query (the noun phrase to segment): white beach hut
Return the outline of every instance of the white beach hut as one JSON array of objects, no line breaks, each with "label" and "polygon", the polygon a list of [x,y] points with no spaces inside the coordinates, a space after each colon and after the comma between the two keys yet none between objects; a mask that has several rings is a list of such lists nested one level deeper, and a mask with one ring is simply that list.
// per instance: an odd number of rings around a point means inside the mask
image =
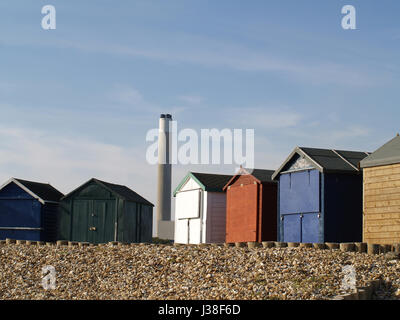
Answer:
[{"label": "white beach hut", "polygon": [[175,190],[173,194],[175,198],[175,243],[189,244],[210,243],[221,243],[225,242],[226,226],[226,194],[223,190],[224,185],[233,177],[229,175],[212,174],[189,172]]}]

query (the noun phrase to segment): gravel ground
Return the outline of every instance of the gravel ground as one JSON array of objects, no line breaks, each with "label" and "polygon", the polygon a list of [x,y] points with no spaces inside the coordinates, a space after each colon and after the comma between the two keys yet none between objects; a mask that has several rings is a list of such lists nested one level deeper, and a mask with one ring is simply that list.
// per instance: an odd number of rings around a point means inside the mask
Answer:
[{"label": "gravel ground", "polygon": [[[50,246],[32,246],[11,244],[0,246],[0,299],[328,299],[345,292],[340,289],[343,277],[342,266],[353,265],[357,273],[357,286],[364,286],[368,280],[381,278],[392,283],[381,288],[376,298],[381,299],[400,299],[400,260],[389,260],[385,255],[371,255],[333,250],[318,250],[311,248],[258,248],[252,249],[231,247],[203,246],[134,245],[116,246],[62,247]],[[42,267],[52,265],[56,271],[56,290],[44,290],[42,286]]]}]

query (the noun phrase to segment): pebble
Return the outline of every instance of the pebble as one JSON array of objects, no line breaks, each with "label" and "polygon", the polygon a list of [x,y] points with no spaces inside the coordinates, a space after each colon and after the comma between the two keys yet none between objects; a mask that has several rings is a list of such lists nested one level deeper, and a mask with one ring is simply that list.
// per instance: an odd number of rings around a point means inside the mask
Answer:
[{"label": "pebble", "polygon": [[[342,289],[343,272],[342,268],[347,265],[353,265],[356,271],[356,285],[360,287],[365,286],[369,280],[382,279],[386,281],[376,293],[374,299],[400,299],[400,260],[391,258],[383,254],[375,255],[353,252],[342,252],[338,250],[320,250],[312,248],[256,248],[249,250],[233,247],[205,246],[173,246],[157,245],[135,246],[106,246],[66,247],[30,246],[10,244],[1,247],[0,272],[0,299],[163,299],[218,299],[251,300],[280,299],[300,300],[329,299],[340,294],[350,293],[351,289]],[[45,290],[42,285],[42,268],[49,265],[54,267],[56,272],[56,288]]]}]

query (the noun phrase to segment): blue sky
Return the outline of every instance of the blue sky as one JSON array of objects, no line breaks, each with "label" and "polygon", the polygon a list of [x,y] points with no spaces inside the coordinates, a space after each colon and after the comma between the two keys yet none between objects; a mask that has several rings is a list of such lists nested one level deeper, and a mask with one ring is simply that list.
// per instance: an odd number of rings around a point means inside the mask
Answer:
[{"label": "blue sky", "polygon": [[[294,0],[208,1],[162,1],[48,0],[44,1],[2,0],[0,6],[0,180],[5,181],[11,176],[50,182],[66,193],[92,177],[128,185],[151,201],[156,202],[156,168],[145,162],[146,132],[158,126],[159,113],[172,113],[180,128],[233,128],[255,128],[255,167],[275,169],[296,145],[304,146],[369,151],[375,150],[399,131],[400,35],[400,1],[351,0],[347,1]],[[231,173],[233,166],[176,166],[173,173],[173,188],[188,170]],[[347,4],[355,5],[357,15],[357,30],[342,30],[341,25],[341,7]],[[44,31],[41,27],[41,7],[48,4],[54,5],[57,11],[57,29]]]}]

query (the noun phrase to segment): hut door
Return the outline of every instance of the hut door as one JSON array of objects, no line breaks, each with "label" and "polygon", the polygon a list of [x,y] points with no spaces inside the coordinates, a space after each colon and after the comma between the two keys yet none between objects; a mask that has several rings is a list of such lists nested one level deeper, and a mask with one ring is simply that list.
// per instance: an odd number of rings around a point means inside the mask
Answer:
[{"label": "hut door", "polygon": [[88,228],[89,224],[89,215],[92,210],[92,201],[82,200],[73,200],[73,213],[72,220],[71,237],[72,241],[85,242],[90,240],[88,238],[89,234]]},{"label": "hut door", "polygon": [[232,186],[227,194],[227,213],[226,228],[227,232],[226,237],[226,242],[244,242],[251,241],[249,242],[257,241],[258,213],[258,187],[255,183],[250,185],[238,186]]},{"label": "hut door", "polygon": [[307,214],[303,214],[302,223],[302,242],[311,243],[315,243],[319,242],[319,222],[318,213],[309,213]]},{"label": "hut door", "polygon": [[88,241],[94,243],[105,243],[114,240],[114,222],[115,202],[112,200],[92,200],[92,209],[89,215]]},{"label": "hut door", "polygon": [[283,215],[281,219],[283,219],[283,241],[286,242],[301,242],[301,215],[297,214],[293,214],[295,215]]}]

